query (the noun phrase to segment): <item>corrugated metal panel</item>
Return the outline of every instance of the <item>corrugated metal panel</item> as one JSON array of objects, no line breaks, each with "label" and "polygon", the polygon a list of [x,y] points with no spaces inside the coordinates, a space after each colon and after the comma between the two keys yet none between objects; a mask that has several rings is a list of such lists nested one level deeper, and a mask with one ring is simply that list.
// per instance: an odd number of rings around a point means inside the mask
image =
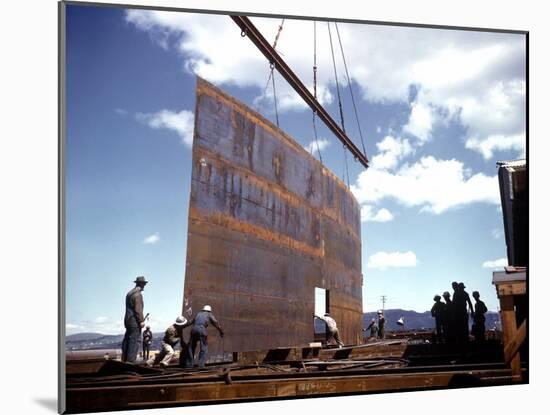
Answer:
[{"label": "corrugated metal panel", "polygon": [[361,338],[362,294],[360,216],[358,203],[343,183],[291,138],[268,121],[216,87],[198,77],[197,86],[187,261],[184,296],[196,313],[204,304],[210,304],[227,333],[223,343],[214,332],[209,341],[212,352],[257,350],[276,347],[299,345],[313,341],[314,287],[330,289],[330,311],[337,321],[345,343],[358,343]]}]

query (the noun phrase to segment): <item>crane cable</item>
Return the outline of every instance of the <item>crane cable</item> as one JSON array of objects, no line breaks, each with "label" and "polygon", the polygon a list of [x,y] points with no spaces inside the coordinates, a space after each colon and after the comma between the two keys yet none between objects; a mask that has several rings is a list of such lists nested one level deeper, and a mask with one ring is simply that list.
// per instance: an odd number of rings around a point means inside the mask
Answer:
[{"label": "crane cable", "polygon": [[[276,92],[275,88],[274,71],[274,64],[270,62],[270,70],[269,75],[262,93],[258,99],[256,106],[259,110],[260,102],[266,94],[269,86],[270,82],[272,82],[273,93],[277,127],[279,127],[278,109],[277,102]],[[279,38],[282,31],[285,19],[282,19],[280,24],[272,46],[274,50],[275,49]]]},{"label": "crane cable", "polygon": [[[340,91],[335,60],[332,39],[330,27],[330,22],[327,22],[328,31],[331,50],[331,53],[333,64],[335,78],[337,93],[339,107],[341,122],[343,132],[345,133],[345,129],[343,112]],[[349,169],[347,159],[346,149],[346,145],[344,143],[344,154],[345,174],[347,178],[348,189],[350,185],[349,180]],[[344,181],[344,174],[343,179]]]},{"label": "crane cable", "polygon": [[[314,97],[317,101],[317,62],[316,43],[317,45],[316,38],[316,21],[314,21],[314,51],[313,74],[313,83]],[[313,120],[313,128],[315,141],[320,162],[323,163],[319,144],[317,131],[316,124],[316,111],[312,110],[313,117],[312,122]]]},{"label": "crane cable", "polygon": [[358,129],[362,145],[363,153],[366,157],[366,152],[363,137],[359,119],[356,105],[351,84],[351,80],[349,74],[342,44],[337,23],[335,21],[335,25],[338,39],[342,56],[344,66],[348,85],[355,114]]}]

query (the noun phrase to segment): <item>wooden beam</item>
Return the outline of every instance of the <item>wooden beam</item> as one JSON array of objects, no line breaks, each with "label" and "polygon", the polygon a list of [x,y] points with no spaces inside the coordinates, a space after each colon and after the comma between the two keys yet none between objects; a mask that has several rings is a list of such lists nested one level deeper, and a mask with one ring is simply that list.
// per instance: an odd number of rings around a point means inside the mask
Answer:
[{"label": "wooden beam", "polygon": [[505,360],[508,364],[515,357],[519,350],[519,349],[524,342],[526,338],[526,324],[527,320],[524,320],[517,331],[513,337],[505,346],[504,351]]},{"label": "wooden beam", "polygon": [[[517,324],[516,320],[513,296],[508,295],[500,297],[501,315],[503,334],[503,338],[505,349],[513,340],[517,331]],[[519,354],[515,354],[509,362],[512,370],[512,375],[517,381],[521,380],[521,371],[520,358]]]},{"label": "wooden beam", "polygon": [[526,281],[519,281],[515,282],[499,283],[497,285],[497,293],[499,297],[503,296],[516,295],[526,295]]}]

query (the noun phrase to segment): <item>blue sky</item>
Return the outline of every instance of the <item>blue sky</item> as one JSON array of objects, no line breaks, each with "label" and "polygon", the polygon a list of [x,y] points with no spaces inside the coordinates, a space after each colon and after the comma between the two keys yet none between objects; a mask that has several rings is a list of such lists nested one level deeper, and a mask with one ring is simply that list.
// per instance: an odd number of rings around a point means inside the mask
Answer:
[{"label": "blue sky", "polygon": [[[274,121],[271,88],[262,94],[269,72],[268,63],[227,16],[67,6],[67,332],[96,331],[111,333],[122,332],[123,298],[137,275],[144,275],[151,281],[144,294],[153,329],[159,331],[180,313],[183,295],[195,82],[198,73]],[[450,289],[452,280],[463,281],[470,292],[478,289],[490,310],[497,310],[497,298],[491,282],[492,270],[505,264],[505,246],[495,161],[523,158],[525,150],[525,38],[521,35],[339,24],[367,151],[372,166],[366,171],[348,156],[351,187],[362,207],[363,310],[380,309],[380,295],[387,295],[386,308],[430,309],[433,295]],[[301,79],[311,87],[313,50],[313,22],[285,20],[277,48]],[[306,147],[313,141],[311,111],[276,74],[280,127]],[[339,119],[326,22],[316,24],[320,99],[331,114]],[[341,178],[344,170],[342,145],[321,123],[317,123],[324,163]],[[348,134],[361,147],[335,33],[331,26]],[[271,42],[282,19],[252,19]]]}]

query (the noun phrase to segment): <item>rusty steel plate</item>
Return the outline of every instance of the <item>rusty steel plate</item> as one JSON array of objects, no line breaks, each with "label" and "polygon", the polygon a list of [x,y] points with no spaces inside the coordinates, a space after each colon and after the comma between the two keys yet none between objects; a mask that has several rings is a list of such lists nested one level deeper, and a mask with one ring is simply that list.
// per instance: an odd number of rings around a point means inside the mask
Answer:
[{"label": "rusty steel plate", "polygon": [[362,291],[360,213],[358,202],[342,181],[313,157],[299,144],[270,122],[235,99],[202,79],[197,80],[193,157],[184,299],[184,312],[190,305],[194,314],[206,304],[211,305],[226,334],[223,340],[210,327],[209,352],[234,352],[303,345],[314,340],[313,316],[315,287],[328,289],[330,313],[337,321],[341,337],[346,344],[358,344],[361,340],[362,316]]}]

